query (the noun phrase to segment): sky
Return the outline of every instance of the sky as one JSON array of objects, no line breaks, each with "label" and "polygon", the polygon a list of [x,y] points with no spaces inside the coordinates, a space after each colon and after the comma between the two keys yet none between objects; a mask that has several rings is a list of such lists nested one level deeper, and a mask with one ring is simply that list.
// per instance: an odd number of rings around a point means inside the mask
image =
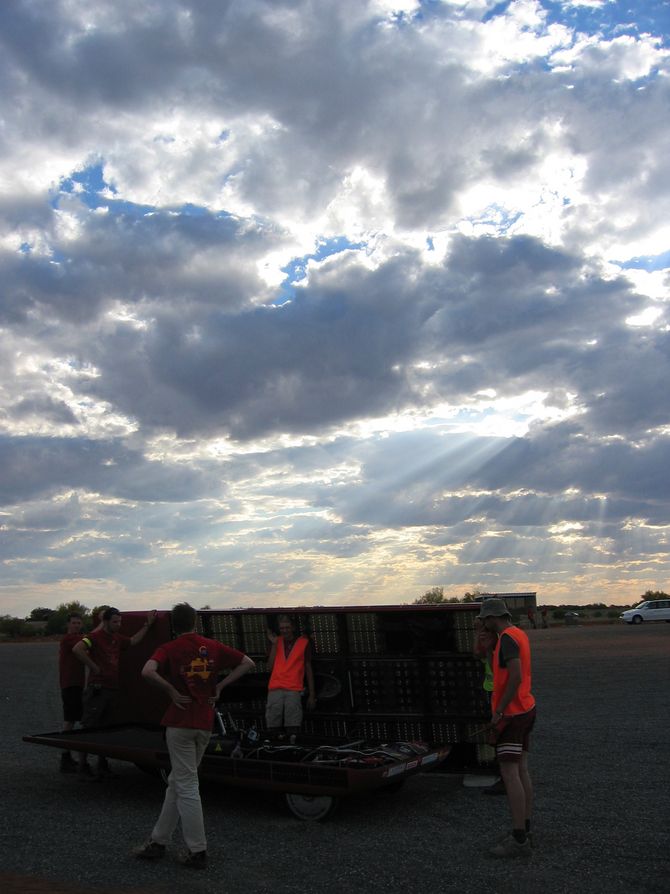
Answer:
[{"label": "sky", "polygon": [[0,15],[0,614],[20,615],[73,600],[128,609],[166,608],[184,599],[199,607],[338,605],[411,602],[433,586],[454,597],[469,592],[537,591],[538,602],[631,603],[647,589],[668,589],[670,512],[670,6],[667,2],[424,0],[2,0]]}]

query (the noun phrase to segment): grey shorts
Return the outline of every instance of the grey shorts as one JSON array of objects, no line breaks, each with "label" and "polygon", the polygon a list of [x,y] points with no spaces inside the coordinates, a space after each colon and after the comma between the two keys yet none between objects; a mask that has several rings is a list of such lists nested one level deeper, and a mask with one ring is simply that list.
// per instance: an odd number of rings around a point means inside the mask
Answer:
[{"label": "grey shorts", "polygon": [[301,696],[301,692],[297,691],[278,689],[268,690],[265,719],[267,728],[296,727],[301,726],[303,715]]}]

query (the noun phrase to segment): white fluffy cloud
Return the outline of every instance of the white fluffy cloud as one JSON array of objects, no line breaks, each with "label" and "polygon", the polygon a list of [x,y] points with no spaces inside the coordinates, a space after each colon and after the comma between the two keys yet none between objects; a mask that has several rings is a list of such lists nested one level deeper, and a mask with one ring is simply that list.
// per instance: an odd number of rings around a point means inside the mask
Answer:
[{"label": "white fluffy cloud", "polygon": [[0,608],[15,612],[92,591],[126,605],[185,594],[196,602],[219,602],[408,600],[437,583],[456,593],[477,585],[495,590],[536,589],[546,598],[627,599],[665,585],[669,504],[664,472],[670,430],[668,381],[669,58],[662,4],[648,4],[629,20],[617,20],[613,4],[516,2],[252,2],[226,5],[178,0],[152,4],[8,0],[0,10],[3,92],[0,168],[1,359],[0,432],[4,580]]}]

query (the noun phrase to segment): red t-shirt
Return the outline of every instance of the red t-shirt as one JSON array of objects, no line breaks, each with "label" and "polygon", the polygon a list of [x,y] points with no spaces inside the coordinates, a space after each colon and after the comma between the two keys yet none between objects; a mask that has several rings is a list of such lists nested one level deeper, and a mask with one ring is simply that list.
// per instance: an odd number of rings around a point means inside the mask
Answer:
[{"label": "red t-shirt", "polygon": [[119,688],[119,664],[120,654],[131,646],[131,641],[129,637],[116,633],[112,634],[102,629],[97,629],[83,637],[88,646],[90,656],[100,669],[100,674],[89,673],[88,685],[99,684],[106,688],[115,689]]},{"label": "red t-shirt", "polygon": [[236,667],[243,661],[244,653],[226,646],[218,642],[195,633],[182,635],[158,648],[151,657],[158,665],[158,673],[165,678],[182,694],[189,695],[192,700],[183,710],[171,702],[161,721],[163,726],[208,730],[212,729],[214,710],[208,700],[215,695],[219,674],[223,669]]},{"label": "red t-shirt", "polygon": [[83,633],[71,633],[64,635],[60,642],[59,653],[59,676],[61,689],[77,686],[83,688],[85,681],[85,665],[72,653],[73,647],[82,639]]}]

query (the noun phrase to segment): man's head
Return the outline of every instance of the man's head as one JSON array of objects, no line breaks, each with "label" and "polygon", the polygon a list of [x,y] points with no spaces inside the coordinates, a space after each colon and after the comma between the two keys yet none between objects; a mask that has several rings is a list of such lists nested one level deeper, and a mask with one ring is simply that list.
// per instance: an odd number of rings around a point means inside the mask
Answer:
[{"label": "man's head", "polygon": [[197,618],[197,612],[192,606],[187,603],[181,603],[176,605],[172,608],[171,615],[172,626],[174,631],[177,635],[185,633],[189,633],[195,630]]},{"label": "man's head", "polygon": [[102,614],[102,622],[104,630],[109,633],[114,633],[119,631],[121,626],[122,620],[119,610],[113,607],[108,607]]},{"label": "man's head", "polygon": [[78,633],[81,631],[83,624],[83,620],[80,614],[76,613],[70,613],[67,618],[67,622],[66,630],[68,634],[73,634]]},{"label": "man's head", "polygon": [[498,598],[489,598],[484,601],[481,606],[479,617],[487,630],[495,631],[500,627],[508,625],[511,621],[511,615],[504,601]]},{"label": "man's head", "polygon": [[280,636],[285,640],[289,642],[295,638],[295,626],[291,617],[287,615],[280,615],[278,619],[278,627]]}]

